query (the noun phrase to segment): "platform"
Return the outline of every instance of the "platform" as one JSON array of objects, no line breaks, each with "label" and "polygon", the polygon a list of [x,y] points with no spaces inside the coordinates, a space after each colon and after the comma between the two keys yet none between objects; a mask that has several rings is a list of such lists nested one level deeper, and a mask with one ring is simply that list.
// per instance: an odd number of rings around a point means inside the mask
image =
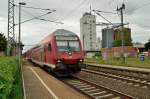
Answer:
[{"label": "platform", "polygon": [[26,99],[85,99],[89,98],[87,97],[73,89],[66,85],[65,84],[54,77],[52,76],[48,73],[41,69],[41,68],[33,66],[32,65],[28,63],[28,64],[23,65],[23,75],[24,83],[25,93]]}]

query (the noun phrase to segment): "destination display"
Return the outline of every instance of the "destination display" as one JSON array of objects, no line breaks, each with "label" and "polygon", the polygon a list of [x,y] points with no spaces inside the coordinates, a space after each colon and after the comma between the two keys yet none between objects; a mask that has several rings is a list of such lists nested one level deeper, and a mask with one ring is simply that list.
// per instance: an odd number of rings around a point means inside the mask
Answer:
[{"label": "destination display", "polygon": [[70,37],[68,36],[56,36],[56,40],[77,40],[79,39],[75,36]]}]

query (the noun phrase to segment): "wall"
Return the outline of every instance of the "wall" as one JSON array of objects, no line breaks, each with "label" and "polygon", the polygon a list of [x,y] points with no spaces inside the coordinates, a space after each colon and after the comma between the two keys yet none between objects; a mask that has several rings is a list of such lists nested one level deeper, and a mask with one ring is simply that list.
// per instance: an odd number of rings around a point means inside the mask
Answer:
[{"label": "wall", "polygon": [[134,57],[136,57],[138,53],[136,48],[129,46],[125,46],[124,48],[120,47],[104,48],[101,49],[101,50],[103,58],[104,59],[106,60],[107,59],[115,57],[121,57],[123,51],[124,51],[124,55]]}]

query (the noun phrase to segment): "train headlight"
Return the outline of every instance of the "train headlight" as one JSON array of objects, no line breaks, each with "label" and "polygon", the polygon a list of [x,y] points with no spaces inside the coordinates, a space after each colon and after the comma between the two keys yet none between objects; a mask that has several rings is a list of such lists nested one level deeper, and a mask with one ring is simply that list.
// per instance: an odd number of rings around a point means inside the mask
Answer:
[{"label": "train headlight", "polygon": [[71,52],[68,53],[71,57],[72,53]]},{"label": "train headlight", "polygon": [[62,61],[58,59],[57,62],[57,63],[61,63]]},{"label": "train headlight", "polygon": [[83,61],[83,59],[81,59],[78,61],[82,63]]}]

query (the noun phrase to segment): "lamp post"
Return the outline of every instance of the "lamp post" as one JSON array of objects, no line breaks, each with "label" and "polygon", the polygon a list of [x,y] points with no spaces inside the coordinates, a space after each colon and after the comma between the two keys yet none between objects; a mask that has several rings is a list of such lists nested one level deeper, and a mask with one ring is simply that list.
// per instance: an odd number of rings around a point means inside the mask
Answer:
[{"label": "lamp post", "polygon": [[18,50],[19,53],[18,57],[19,59],[19,67],[21,64],[21,7],[22,5],[26,5],[27,4],[23,2],[19,2],[19,32],[18,39],[18,43],[19,47],[18,45],[19,51]]}]

